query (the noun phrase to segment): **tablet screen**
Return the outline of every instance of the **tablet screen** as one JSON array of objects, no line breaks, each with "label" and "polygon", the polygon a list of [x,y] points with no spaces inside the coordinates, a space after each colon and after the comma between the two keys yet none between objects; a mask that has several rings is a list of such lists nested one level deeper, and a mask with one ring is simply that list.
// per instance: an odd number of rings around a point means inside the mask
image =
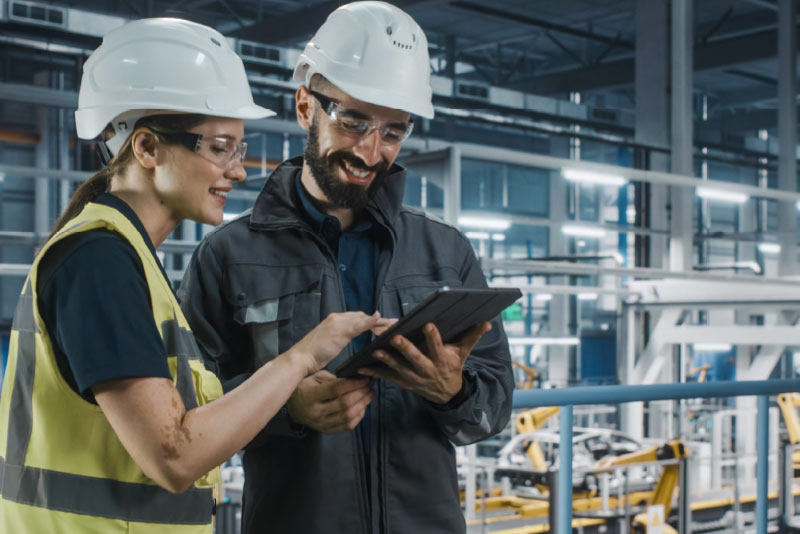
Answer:
[{"label": "tablet screen", "polygon": [[493,319],[523,295],[518,288],[486,288],[476,289],[443,287],[435,291],[396,323],[337,368],[335,372],[337,377],[350,377],[355,375],[358,368],[370,365],[382,365],[372,357],[372,353],[379,348],[396,354],[396,350],[389,345],[389,340],[396,335],[402,335],[417,346],[423,353],[428,352],[422,328],[427,323],[433,323],[438,329],[444,343],[452,343],[476,324]]}]

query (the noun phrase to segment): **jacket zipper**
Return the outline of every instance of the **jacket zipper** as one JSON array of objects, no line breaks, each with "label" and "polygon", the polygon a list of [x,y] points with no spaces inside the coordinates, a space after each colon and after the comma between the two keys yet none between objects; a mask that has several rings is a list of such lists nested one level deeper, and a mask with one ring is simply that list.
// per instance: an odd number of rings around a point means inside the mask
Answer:
[{"label": "jacket zipper", "polygon": [[[372,494],[376,496],[378,500],[374,507],[379,515],[378,526],[380,533],[388,532],[388,518],[386,514],[386,497],[384,489],[386,481],[385,468],[385,441],[382,409],[384,402],[385,388],[383,382],[378,381],[378,403],[376,407],[374,420],[376,429],[373,433],[378,439],[373,449],[377,455],[375,464],[378,468],[376,479],[376,484],[371,484]],[[382,266],[379,258],[374,297],[374,308],[384,313],[380,308],[380,302],[386,276],[391,267],[396,246],[395,235],[391,228],[378,222],[378,218],[375,213],[371,212],[374,220],[387,231],[390,237],[389,241],[388,260]]]},{"label": "jacket zipper", "polygon": [[[360,430],[356,433],[355,441],[356,443],[356,463],[359,469],[360,475],[358,483],[360,497],[361,495],[359,506],[362,511],[366,513],[361,522],[362,524],[363,532],[368,533],[371,531],[370,525],[371,519],[370,499],[365,486],[365,478],[370,475],[369,469],[365,464],[365,457],[362,440],[359,434]],[[334,257],[333,252],[325,241],[310,229],[301,224],[297,224],[287,223],[287,224],[276,226],[260,227],[264,230],[295,228],[300,230],[310,236],[324,252],[324,253],[332,263],[336,278],[340,305],[339,308],[342,312],[347,310],[346,303],[343,291],[341,275],[339,268],[338,259]]]},{"label": "jacket zipper", "polygon": [[[384,469],[383,433],[382,420],[380,408],[382,404],[384,390],[383,386],[379,381],[378,388],[378,405],[374,411],[375,417],[377,442],[373,447],[371,438],[370,448],[377,454],[376,463],[379,468],[379,473],[374,484],[370,482],[370,493],[378,498],[378,502],[374,504],[374,499],[367,493],[365,485],[366,477],[371,477],[372,473],[365,461],[365,452],[360,434],[356,436],[357,464],[360,469],[360,477],[359,484],[361,497],[360,508],[367,511],[367,517],[361,522],[365,533],[370,533],[372,529],[372,513],[374,507],[379,515],[379,530],[385,533],[387,526],[385,522],[385,496],[383,491],[382,476]],[[336,277],[341,310],[346,311],[346,306],[338,260],[326,242],[311,230],[302,224],[296,223],[286,223],[278,225],[252,225],[256,228],[267,231],[294,228],[306,233],[317,243],[332,262]],[[378,222],[376,214],[371,212],[373,219],[389,233],[390,239],[389,258],[384,268],[379,270],[375,288],[374,303],[375,310],[379,310],[380,299],[386,274],[390,267],[396,246],[394,233],[389,227]]]}]

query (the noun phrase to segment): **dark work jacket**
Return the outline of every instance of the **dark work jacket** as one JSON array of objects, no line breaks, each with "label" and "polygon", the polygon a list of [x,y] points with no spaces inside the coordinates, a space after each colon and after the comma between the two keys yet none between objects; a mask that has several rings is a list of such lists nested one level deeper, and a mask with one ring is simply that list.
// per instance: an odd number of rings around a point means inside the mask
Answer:
[{"label": "dark work jacket", "polygon": [[[247,447],[243,459],[245,474],[243,525],[245,534],[357,534],[462,533],[466,528],[460,508],[453,443],[463,445],[482,440],[502,430],[510,418],[513,378],[506,335],[498,317],[465,363],[465,381],[471,385],[469,396],[454,409],[433,404],[388,382],[379,381],[370,413],[370,466],[365,466],[363,444],[356,431],[327,435],[293,424],[283,409]],[[182,307],[209,367],[219,375],[227,391],[236,386],[260,366],[291,347],[330,313],[346,310],[336,257],[299,215],[294,179],[302,166],[302,157],[282,162],[264,186],[252,209],[207,235],[194,254],[179,291]],[[417,210],[401,205],[406,171],[397,165],[366,208],[391,238],[379,257],[375,290],[376,307],[384,317],[400,317],[440,286],[486,287],[486,282],[468,240],[456,229]],[[349,346],[326,367],[331,372],[351,355]],[[366,472],[371,478],[367,496]]]}]

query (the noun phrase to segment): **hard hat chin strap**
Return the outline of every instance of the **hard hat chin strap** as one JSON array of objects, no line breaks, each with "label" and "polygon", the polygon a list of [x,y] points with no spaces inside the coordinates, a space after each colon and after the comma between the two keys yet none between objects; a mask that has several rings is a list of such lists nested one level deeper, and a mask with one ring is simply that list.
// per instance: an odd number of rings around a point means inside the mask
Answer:
[{"label": "hard hat chin strap", "polygon": [[140,118],[149,114],[156,114],[148,110],[131,110],[118,116],[111,121],[111,125],[115,134],[107,140],[100,140],[97,144],[98,153],[104,165],[107,165],[112,158],[117,155],[133,130],[136,123]]},{"label": "hard hat chin strap", "polygon": [[100,140],[95,144],[97,154],[103,166],[108,166],[109,162],[110,162],[114,155],[104,141]]}]

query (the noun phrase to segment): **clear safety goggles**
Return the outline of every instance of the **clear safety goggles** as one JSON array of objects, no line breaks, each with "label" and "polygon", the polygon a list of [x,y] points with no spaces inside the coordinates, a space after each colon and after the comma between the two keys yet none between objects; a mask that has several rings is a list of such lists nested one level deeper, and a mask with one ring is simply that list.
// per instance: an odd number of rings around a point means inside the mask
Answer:
[{"label": "clear safety goggles", "polygon": [[345,133],[361,137],[369,134],[374,130],[378,130],[381,139],[385,144],[392,145],[403,142],[411,133],[413,129],[413,120],[407,122],[385,121],[373,118],[359,111],[342,107],[336,100],[315,91],[309,92],[317,99],[326,115]]},{"label": "clear safety goggles", "polygon": [[247,142],[242,142],[236,143],[233,139],[226,137],[207,136],[202,134],[187,132],[168,134],[160,133],[163,137],[177,142],[201,156],[217,166],[225,170],[229,170],[236,165],[242,163],[244,160],[247,148]]}]

